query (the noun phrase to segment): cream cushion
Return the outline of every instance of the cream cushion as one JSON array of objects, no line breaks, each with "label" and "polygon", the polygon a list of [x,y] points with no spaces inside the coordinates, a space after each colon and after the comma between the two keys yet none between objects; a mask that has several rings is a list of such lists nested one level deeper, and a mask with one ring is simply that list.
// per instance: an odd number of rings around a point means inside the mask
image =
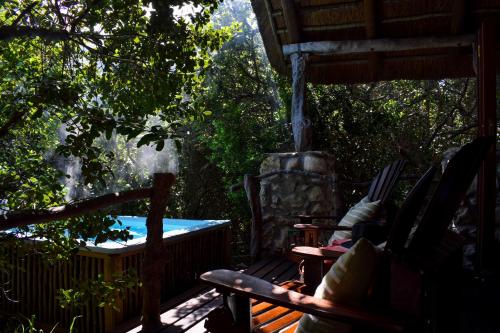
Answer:
[{"label": "cream cushion", "polygon": [[[340,226],[352,227],[357,223],[374,219],[380,207],[380,200],[370,202],[368,197],[364,197],[355,205],[351,208],[338,224]],[[336,240],[350,239],[352,236],[352,231],[335,231],[329,239],[327,244],[332,244]]]},{"label": "cream cushion", "polygon": [[[329,300],[338,304],[358,306],[362,303],[375,276],[377,265],[379,258],[379,250],[366,239],[361,238],[350,250],[338,258],[338,259],[324,277],[315,292],[314,297],[325,299]],[[295,333],[338,333],[350,332],[351,325],[306,314],[304,314],[300,320]]]}]

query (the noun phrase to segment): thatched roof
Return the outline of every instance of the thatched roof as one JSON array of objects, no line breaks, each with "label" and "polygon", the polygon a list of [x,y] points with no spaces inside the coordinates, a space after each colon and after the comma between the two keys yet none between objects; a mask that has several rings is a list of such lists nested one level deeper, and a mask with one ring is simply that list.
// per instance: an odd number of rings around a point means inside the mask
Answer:
[{"label": "thatched roof", "polygon": [[[400,39],[419,39],[433,37],[444,39],[460,36],[474,36],[481,20],[491,18],[500,23],[500,0],[347,0],[252,0],[252,5],[255,11],[267,54],[272,65],[282,75],[290,75],[291,71],[289,58],[283,54],[282,47],[288,44],[323,41],[350,41]],[[471,45],[457,44],[431,48],[427,45],[421,49],[414,47],[410,50],[383,52],[363,52],[323,55],[313,55],[309,57],[308,81],[320,83],[354,83],[398,79],[432,79],[474,76]],[[500,31],[496,33],[499,41]]]}]

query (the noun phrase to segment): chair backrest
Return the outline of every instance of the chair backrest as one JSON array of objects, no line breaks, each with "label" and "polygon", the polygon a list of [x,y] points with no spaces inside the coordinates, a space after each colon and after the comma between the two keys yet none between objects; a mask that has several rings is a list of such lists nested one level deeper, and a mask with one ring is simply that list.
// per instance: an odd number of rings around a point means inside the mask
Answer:
[{"label": "chair backrest", "polygon": [[439,247],[443,240],[449,226],[458,208],[474,178],[481,162],[486,156],[488,150],[493,142],[490,138],[483,137],[463,146],[450,160],[436,188],[424,214],[408,246],[408,254],[421,266],[427,266],[439,260]]},{"label": "chair backrest", "polygon": [[385,167],[373,180],[370,186],[367,196],[370,201],[375,201],[380,200],[383,205],[386,202],[402,172],[404,167],[406,164],[406,160],[396,160],[390,164]]},{"label": "chair backrest", "polygon": [[398,212],[389,233],[385,250],[395,254],[400,254],[403,250],[411,230],[422,207],[425,199],[428,193],[437,169],[436,167],[430,167],[424,174],[415,184],[406,197],[406,198]]}]

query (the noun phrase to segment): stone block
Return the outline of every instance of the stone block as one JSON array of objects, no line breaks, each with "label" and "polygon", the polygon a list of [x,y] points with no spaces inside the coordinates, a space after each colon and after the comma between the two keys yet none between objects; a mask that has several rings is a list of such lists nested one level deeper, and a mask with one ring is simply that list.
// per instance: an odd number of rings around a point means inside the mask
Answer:
[{"label": "stone block", "polygon": [[260,170],[260,174],[263,174],[268,173],[272,171],[279,170],[280,168],[280,160],[279,156],[274,155],[270,155],[261,163]]},{"label": "stone block", "polygon": [[284,162],[285,167],[283,168],[286,170],[296,170],[300,169],[300,161],[299,157],[293,157],[286,159]]},{"label": "stone block", "polygon": [[312,186],[314,187],[309,188],[307,192],[308,192],[307,196],[309,201],[311,202],[315,202],[322,201],[325,199],[325,196],[321,187],[317,186]]},{"label": "stone block", "polygon": [[325,159],[320,157],[312,156],[304,156],[303,165],[304,172],[305,171],[313,172],[315,173],[326,174],[328,171],[327,163]]}]

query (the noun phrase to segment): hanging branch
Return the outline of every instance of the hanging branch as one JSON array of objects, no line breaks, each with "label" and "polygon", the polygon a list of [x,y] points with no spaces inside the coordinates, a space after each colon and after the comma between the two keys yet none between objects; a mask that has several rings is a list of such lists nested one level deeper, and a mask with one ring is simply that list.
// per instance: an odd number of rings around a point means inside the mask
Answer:
[{"label": "hanging branch", "polygon": [[59,220],[82,215],[97,210],[106,208],[110,206],[127,202],[133,201],[150,197],[151,193],[151,188],[138,189],[109,194],[62,206],[41,210],[24,211],[0,214],[0,230],[5,230],[13,228]]}]

